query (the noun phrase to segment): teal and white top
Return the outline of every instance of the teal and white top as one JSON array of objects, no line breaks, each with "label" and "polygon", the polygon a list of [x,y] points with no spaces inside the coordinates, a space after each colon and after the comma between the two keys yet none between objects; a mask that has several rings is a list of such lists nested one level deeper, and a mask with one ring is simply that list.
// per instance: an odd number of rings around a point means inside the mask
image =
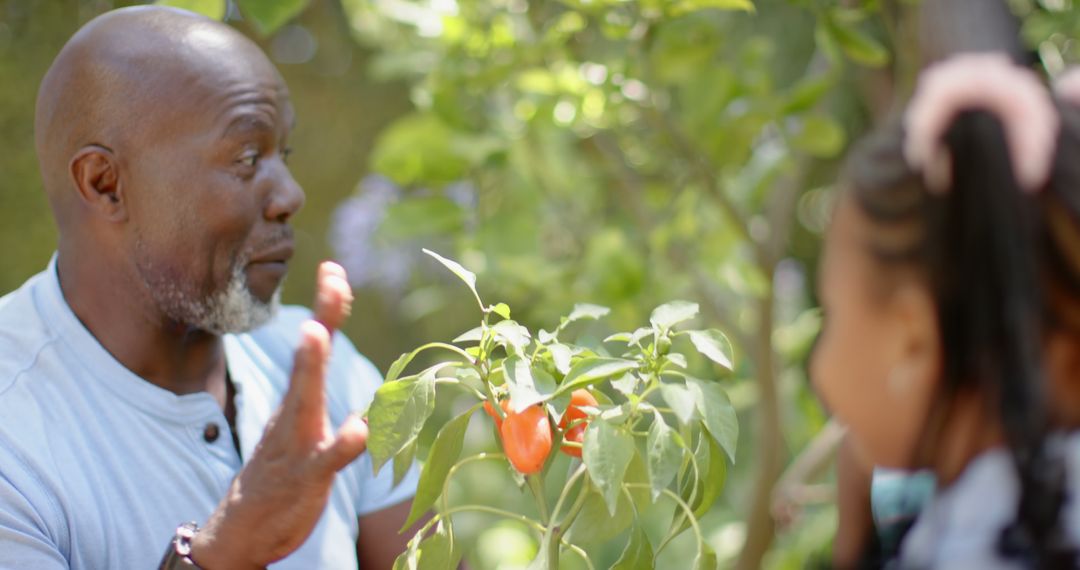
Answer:
[{"label": "teal and white top", "polygon": [[[901,544],[899,568],[966,570],[1010,570],[1024,568],[1019,562],[1002,557],[998,551],[999,538],[1003,530],[1015,520],[1019,496],[1019,484],[1013,463],[1007,451],[1000,448],[983,453],[970,463],[955,482],[935,494]],[[1075,498],[1080,490],[1080,434],[1071,434],[1055,441],[1063,445],[1067,472],[1067,488]],[[1080,501],[1073,499],[1062,506],[1060,526],[1073,545],[1080,545]]]},{"label": "teal and white top", "polygon": [[894,557],[898,552],[901,539],[933,496],[936,484],[936,480],[932,472],[926,471],[914,472],[894,469],[876,468],[873,474],[871,488],[871,503],[873,518],[882,551],[883,559],[887,560]]}]

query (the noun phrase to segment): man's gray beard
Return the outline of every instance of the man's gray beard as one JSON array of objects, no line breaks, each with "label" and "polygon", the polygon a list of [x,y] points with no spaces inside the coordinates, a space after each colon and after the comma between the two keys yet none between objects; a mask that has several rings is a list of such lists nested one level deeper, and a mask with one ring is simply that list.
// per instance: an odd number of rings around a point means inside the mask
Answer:
[{"label": "man's gray beard", "polygon": [[281,285],[276,289],[269,302],[261,301],[251,292],[243,269],[247,259],[238,259],[226,287],[200,300],[189,290],[185,290],[174,281],[155,276],[149,268],[139,267],[140,272],[158,308],[170,319],[193,328],[217,334],[240,333],[252,330],[268,322],[276,313],[280,305]]}]

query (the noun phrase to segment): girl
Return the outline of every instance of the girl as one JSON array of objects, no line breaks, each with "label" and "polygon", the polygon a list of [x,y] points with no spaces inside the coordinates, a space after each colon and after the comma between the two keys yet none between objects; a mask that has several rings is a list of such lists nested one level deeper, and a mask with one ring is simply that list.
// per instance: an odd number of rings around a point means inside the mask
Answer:
[{"label": "girl", "polygon": [[954,55],[925,72],[902,125],[886,129],[866,141],[852,156],[848,188],[839,203],[826,240],[819,286],[827,319],[812,362],[812,379],[825,404],[849,427],[852,444],[867,465],[912,469],[928,467],[937,477],[938,491],[902,544],[899,565],[904,568],[1074,568],[1080,539],[1080,500],[1065,500],[1080,491],[1080,436],[1063,435],[1052,426],[1080,424],[1070,406],[1049,405],[1076,391],[1068,381],[1080,377],[1080,167],[1080,123],[1071,111],[1060,111],[1035,75],[1001,55]]}]

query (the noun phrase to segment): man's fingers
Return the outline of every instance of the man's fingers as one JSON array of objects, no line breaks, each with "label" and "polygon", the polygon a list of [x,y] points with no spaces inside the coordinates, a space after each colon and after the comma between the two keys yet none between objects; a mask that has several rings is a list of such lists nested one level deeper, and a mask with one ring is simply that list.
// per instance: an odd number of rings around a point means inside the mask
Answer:
[{"label": "man's fingers", "polygon": [[345,280],[348,278],[346,272],[342,266],[332,261],[322,261],[318,268],[318,278],[320,279],[325,276],[335,276]]},{"label": "man's fingers", "polygon": [[338,471],[345,467],[365,450],[368,434],[367,423],[355,414],[350,414],[338,431],[335,440],[324,452],[324,456],[328,468]]},{"label": "man's fingers", "polygon": [[295,407],[300,414],[323,413],[325,400],[324,391],[326,370],[330,352],[330,335],[326,327],[315,321],[309,320],[302,323],[300,341],[295,360],[289,388],[285,396],[285,405]]},{"label": "man's fingers", "polygon": [[351,311],[352,291],[348,283],[345,271],[341,266],[333,262],[325,261],[320,264],[317,276],[315,308],[315,319],[324,324],[331,332],[339,328]]}]

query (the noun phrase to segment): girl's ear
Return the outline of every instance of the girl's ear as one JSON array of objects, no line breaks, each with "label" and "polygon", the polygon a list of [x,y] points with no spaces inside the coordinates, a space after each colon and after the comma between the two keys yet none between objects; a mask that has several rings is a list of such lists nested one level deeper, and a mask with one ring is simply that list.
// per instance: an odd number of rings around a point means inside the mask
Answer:
[{"label": "girl's ear", "polygon": [[929,290],[917,280],[909,280],[898,285],[890,300],[889,312],[893,330],[893,369],[888,380],[892,390],[906,392],[910,395],[929,399],[936,390],[942,367],[942,342],[936,307]]}]

